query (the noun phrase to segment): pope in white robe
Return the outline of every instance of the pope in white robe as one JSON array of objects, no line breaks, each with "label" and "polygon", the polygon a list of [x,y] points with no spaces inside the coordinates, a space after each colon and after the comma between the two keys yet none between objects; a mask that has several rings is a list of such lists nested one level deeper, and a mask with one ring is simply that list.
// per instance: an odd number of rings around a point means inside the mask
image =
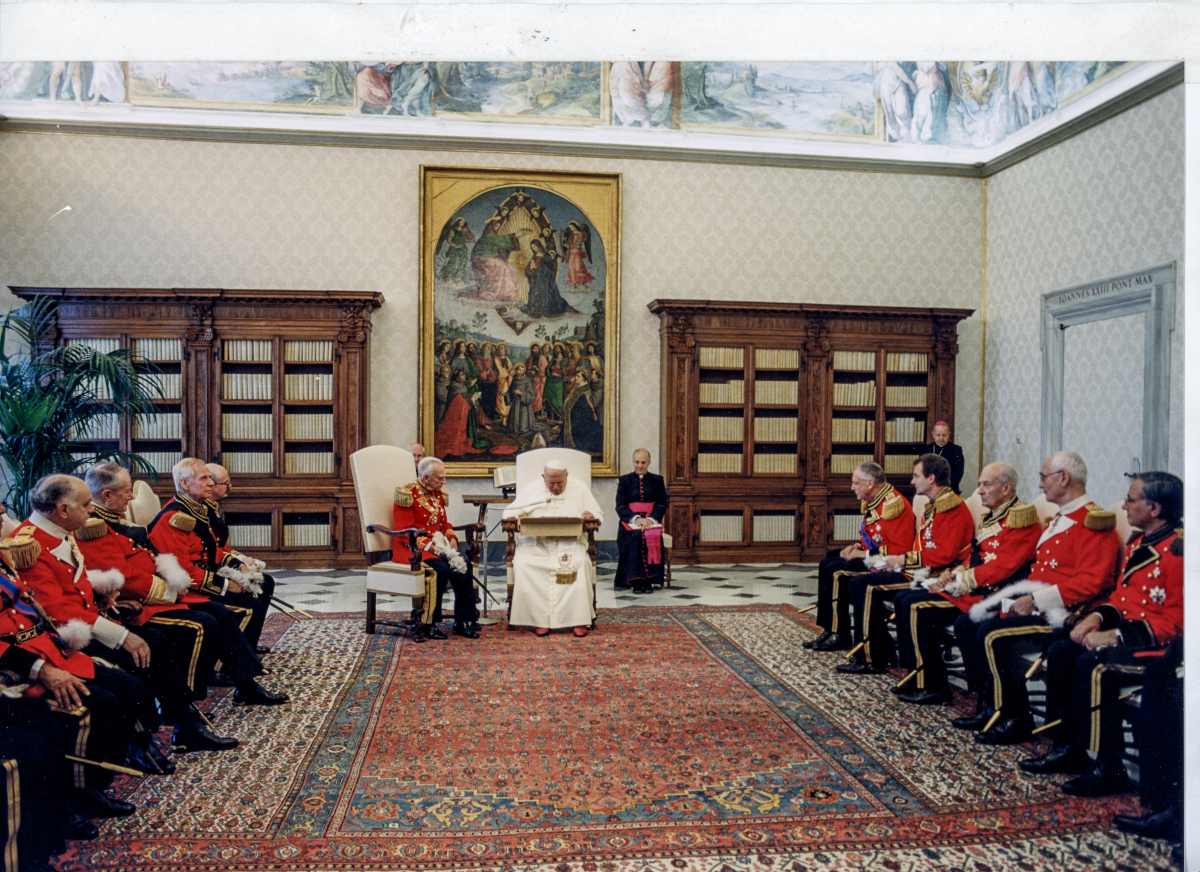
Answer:
[{"label": "pope in white robe", "polygon": [[[513,559],[514,587],[510,623],[514,626],[534,627],[536,635],[545,635],[550,629],[573,627],[577,636],[585,635],[594,618],[593,597],[595,569],[589,557],[586,534],[573,537],[541,537],[519,536]],[[503,512],[504,518],[564,517],[603,520],[603,513],[590,490],[583,482],[568,479],[568,472],[562,464],[552,461],[544,469],[542,478],[523,487],[517,495],[512,506]]]}]

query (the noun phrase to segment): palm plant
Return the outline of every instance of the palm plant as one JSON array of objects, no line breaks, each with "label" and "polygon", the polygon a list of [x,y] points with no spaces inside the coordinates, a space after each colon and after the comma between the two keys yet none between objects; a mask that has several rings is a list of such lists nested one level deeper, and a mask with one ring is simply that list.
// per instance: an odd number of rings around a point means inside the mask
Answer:
[{"label": "palm plant", "polygon": [[102,416],[128,414],[135,418],[155,412],[154,400],[161,399],[161,386],[149,371],[134,366],[131,348],[104,353],[84,345],[53,345],[55,300],[41,298],[5,314],[0,321],[0,461],[6,489],[5,502],[16,519],[29,515],[29,491],[40,478],[51,473],[81,474],[95,463],[110,460],[153,475],[154,469],[138,455],[116,449],[97,451],[82,437],[103,420]]}]

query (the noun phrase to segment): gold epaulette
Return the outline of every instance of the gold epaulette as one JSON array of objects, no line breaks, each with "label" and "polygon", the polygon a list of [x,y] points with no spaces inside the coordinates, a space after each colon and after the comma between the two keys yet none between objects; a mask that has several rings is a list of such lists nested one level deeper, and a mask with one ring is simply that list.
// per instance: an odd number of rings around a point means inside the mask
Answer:
[{"label": "gold epaulette", "polygon": [[20,539],[14,538],[6,538],[0,541],[0,548],[7,556],[7,562],[18,571],[28,569],[36,563],[42,549],[40,543],[31,538]]},{"label": "gold epaulette", "polygon": [[103,519],[96,517],[92,517],[87,520],[84,525],[75,531],[75,536],[77,540],[90,541],[99,539],[108,533],[108,525]]},{"label": "gold epaulette", "polygon": [[900,516],[904,510],[904,498],[897,492],[893,491],[889,496],[885,498],[880,508],[880,513],[881,517],[887,520],[892,520]]},{"label": "gold epaulette", "polygon": [[193,532],[196,525],[196,519],[190,515],[177,511],[171,517],[169,521],[169,525],[184,532]]},{"label": "gold epaulette", "polygon": [[413,503],[413,497],[411,491],[406,487],[402,486],[395,489],[394,503],[401,508],[411,508]]},{"label": "gold epaulette", "polygon": [[1021,529],[1038,524],[1038,514],[1034,505],[1016,502],[1009,509],[1006,516],[1008,529]]},{"label": "gold epaulette", "polygon": [[1092,503],[1088,505],[1088,512],[1084,520],[1084,525],[1086,529],[1097,531],[1110,531],[1115,529],[1116,525],[1116,517],[1114,513],[1105,511],[1097,504]]},{"label": "gold epaulette", "polygon": [[1183,534],[1184,532],[1182,527],[1178,527],[1174,531],[1175,536],[1168,549],[1174,556],[1183,556]]},{"label": "gold epaulette", "polygon": [[951,491],[936,498],[934,502],[934,511],[938,513],[942,513],[953,510],[963,503],[963,499]]}]

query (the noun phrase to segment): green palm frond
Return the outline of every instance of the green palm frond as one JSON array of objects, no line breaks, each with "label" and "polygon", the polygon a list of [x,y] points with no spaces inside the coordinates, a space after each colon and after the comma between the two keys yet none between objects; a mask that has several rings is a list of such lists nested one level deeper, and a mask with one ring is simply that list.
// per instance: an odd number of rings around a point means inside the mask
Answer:
[{"label": "green palm frond", "polygon": [[95,453],[91,444],[79,438],[99,416],[117,414],[138,418],[155,413],[155,401],[163,398],[152,366],[135,365],[129,348],[105,353],[83,345],[54,345],[56,301],[42,298],[0,317],[0,458],[7,487],[6,504],[22,516],[28,513],[28,492],[38,479],[53,472],[81,474],[97,462],[109,460],[131,467],[135,472],[155,473],[139,455],[114,449]]}]

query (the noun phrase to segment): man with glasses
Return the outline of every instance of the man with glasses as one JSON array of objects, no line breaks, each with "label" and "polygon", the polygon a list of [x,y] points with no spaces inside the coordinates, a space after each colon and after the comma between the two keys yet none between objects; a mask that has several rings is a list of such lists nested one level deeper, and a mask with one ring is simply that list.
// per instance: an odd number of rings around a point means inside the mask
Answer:
[{"label": "man with glasses", "polygon": [[[1142,531],[1132,536],[1124,551],[1124,567],[1113,595],[1074,625],[1069,636],[1050,645],[1047,655],[1047,723],[1052,725],[1053,748],[1047,754],[1019,762],[1022,770],[1035,773],[1084,772],[1082,776],[1066,782],[1062,790],[1071,796],[1098,796],[1125,791],[1129,781],[1120,757],[1124,743],[1117,697],[1124,686],[1142,683],[1148,665],[1163,655],[1168,644],[1183,634],[1183,575],[1182,536],[1183,482],[1165,471],[1134,475],[1124,504],[1130,525]],[[1094,763],[1089,766],[1088,751],[1098,754]]]},{"label": "man with glasses", "polygon": [[848,649],[851,645],[848,583],[849,577],[869,571],[865,558],[905,553],[912,543],[915,518],[909,501],[887,482],[884,469],[876,463],[867,462],[855,467],[851,477],[851,490],[859,501],[862,517],[857,541],[839,550],[830,550],[819,565],[816,622],[824,632],[815,639],[803,644],[804,648],[819,651],[835,651]]},{"label": "man with glasses", "polygon": [[1063,450],[1046,459],[1039,474],[1040,486],[1049,502],[1060,507],[1039,538],[1035,562],[1026,580],[1010,586],[980,603],[955,623],[956,636],[968,673],[989,671],[995,715],[990,729],[978,733],[974,741],[986,745],[1019,744],[1031,740],[1032,722],[1025,683],[1027,664],[1021,655],[1033,649],[1042,654],[1051,643],[1068,635],[1065,625],[1071,616],[1081,614],[1114,587],[1120,555],[1120,543],[1115,528],[1115,516],[1094,503],[1086,493],[1087,467],[1077,453]]}]

